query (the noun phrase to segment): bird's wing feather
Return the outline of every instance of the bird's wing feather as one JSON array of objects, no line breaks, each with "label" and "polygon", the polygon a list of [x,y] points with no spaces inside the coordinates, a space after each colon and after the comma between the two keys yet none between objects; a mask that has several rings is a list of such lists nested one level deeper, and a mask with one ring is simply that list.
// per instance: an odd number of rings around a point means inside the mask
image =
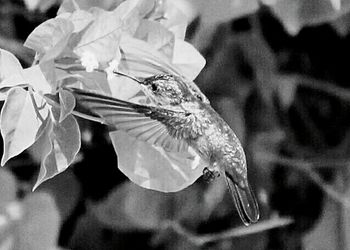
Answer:
[{"label": "bird's wing feather", "polygon": [[187,150],[188,145],[186,140],[195,138],[201,134],[200,127],[196,118],[192,113],[170,109],[144,105],[141,105],[120,100],[115,98],[78,89],[70,89],[76,100],[76,106],[75,111],[85,114],[93,115],[101,118],[106,124],[119,130],[125,131],[130,135],[139,139],[163,148],[168,151],[175,152],[181,152]]}]

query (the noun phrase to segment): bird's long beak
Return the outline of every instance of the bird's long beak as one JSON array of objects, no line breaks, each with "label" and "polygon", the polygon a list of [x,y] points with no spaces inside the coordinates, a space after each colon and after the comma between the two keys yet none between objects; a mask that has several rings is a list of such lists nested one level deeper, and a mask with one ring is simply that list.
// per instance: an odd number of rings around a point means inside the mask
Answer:
[{"label": "bird's long beak", "polygon": [[143,81],[137,78],[121,72],[113,71],[114,74],[126,77],[142,85],[143,83]]}]

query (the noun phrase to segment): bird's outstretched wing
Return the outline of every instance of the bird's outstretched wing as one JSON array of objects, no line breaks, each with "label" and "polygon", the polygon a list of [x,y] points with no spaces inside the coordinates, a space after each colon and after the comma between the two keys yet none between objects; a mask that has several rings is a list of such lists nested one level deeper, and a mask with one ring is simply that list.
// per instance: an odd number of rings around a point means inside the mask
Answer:
[{"label": "bird's outstretched wing", "polygon": [[76,104],[75,111],[84,114],[101,118],[104,123],[115,129],[124,131],[136,138],[157,146],[160,146],[167,151],[176,152],[186,151],[188,146],[187,141],[195,138],[202,134],[200,123],[193,113],[152,106],[142,105],[120,100],[112,97],[91,92],[78,89],[69,89],[76,98]]}]

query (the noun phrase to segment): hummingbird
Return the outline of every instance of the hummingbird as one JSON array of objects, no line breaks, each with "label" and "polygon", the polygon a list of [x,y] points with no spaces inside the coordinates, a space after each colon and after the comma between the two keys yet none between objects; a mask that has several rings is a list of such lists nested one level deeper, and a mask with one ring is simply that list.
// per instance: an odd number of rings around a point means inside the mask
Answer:
[{"label": "hummingbird", "polygon": [[75,112],[90,115],[97,117],[109,127],[124,131],[140,140],[145,141],[153,145],[162,147],[165,151],[176,152],[186,151],[189,146],[193,148],[209,167],[209,173],[219,171],[224,177],[242,222],[247,226],[258,221],[259,217],[259,210],[257,201],[248,182],[246,158],[241,144],[233,131],[221,117],[210,105],[209,101],[194,83],[185,81],[179,76],[166,74],[153,76],[141,80],[131,77],[142,85],[146,95],[152,100],[152,104],[148,105],[133,103],[108,96],[84,90],[72,88],[70,89],[76,100]]}]

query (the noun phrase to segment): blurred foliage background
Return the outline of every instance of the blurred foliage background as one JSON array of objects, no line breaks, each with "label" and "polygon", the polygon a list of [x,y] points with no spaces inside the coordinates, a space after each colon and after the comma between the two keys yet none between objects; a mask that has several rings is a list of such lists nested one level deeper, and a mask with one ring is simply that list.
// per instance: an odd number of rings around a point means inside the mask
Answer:
[{"label": "blurred foliage background", "polygon": [[[39,168],[35,150],[30,150],[10,162],[0,172],[0,249],[82,249],[165,249],[169,250],[186,249],[262,249],[350,249],[350,168],[350,93],[349,87],[350,41],[350,1],[346,0],[228,0],[214,1],[189,0],[177,2],[191,21],[186,36],[205,56],[208,64],[195,81],[217,110],[237,133],[247,153],[250,181],[258,197],[262,214],[260,223],[247,228],[243,228],[221,179],[208,183],[201,179],[181,192],[165,194],[140,188],[130,182],[117,168],[117,157],[107,136],[106,127],[80,119],[83,146],[78,161],[63,173],[41,185],[36,192],[30,192]],[[22,46],[23,41],[36,26],[56,14],[60,0],[0,0],[0,47],[14,53],[25,67],[33,62],[33,52]],[[121,0],[85,1],[107,9]]]}]

